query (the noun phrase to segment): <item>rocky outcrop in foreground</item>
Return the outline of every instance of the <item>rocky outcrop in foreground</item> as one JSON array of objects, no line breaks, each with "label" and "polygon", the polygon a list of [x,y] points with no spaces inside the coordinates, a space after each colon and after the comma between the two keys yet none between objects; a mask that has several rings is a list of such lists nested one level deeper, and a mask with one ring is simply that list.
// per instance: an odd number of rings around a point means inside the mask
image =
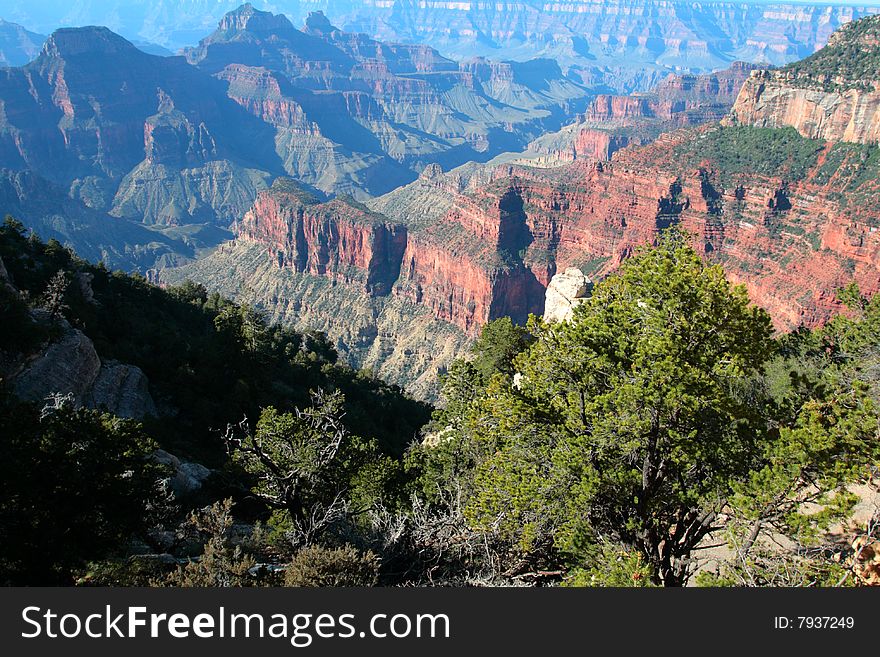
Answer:
[{"label": "rocky outcrop in foreground", "polygon": [[169,472],[168,477],[162,482],[166,489],[178,498],[197,492],[210,477],[212,473],[210,469],[199,463],[183,461],[176,456],[164,450],[160,449],[154,452],[153,459],[161,465],[166,466]]},{"label": "rocky outcrop in foreground", "polygon": [[[149,415],[156,416],[158,412],[150,392],[148,379],[140,367],[111,360],[105,360],[100,357],[92,340],[80,330],[71,326],[63,317],[52,316],[46,309],[36,308],[29,311],[34,323],[48,329],[49,340],[27,353],[0,351],[0,381],[9,382],[12,393],[24,400],[39,403],[57,404],[61,400],[69,401],[77,407],[95,408],[120,417],[139,419]],[[93,275],[80,272],[73,277],[84,302],[91,304],[97,304],[91,284]],[[0,257],[0,285],[17,298],[20,294]]]},{"label": "rocky outcrop in foreground", "polygon": [[571,317],[575,308],[590,296],[593,285],[591,280],[579,269],[571,267],[562,272],[554,275],[547,287],[543,317],[545,321],[552,322],[568,321]]},{"label": "rocky outcrop in foreground", "polygon": [[135,366],[112,361],[101,361],[92,342],[84,333],[63,323],[64,331],[60,338],[47,345],[38,353],[29,357],[26,362],[11,379],[13,391],[21,398],[29,401],[42,402],[54,395],[71,396],[75,405],[104,410],[120,417],[140,419],[147,415],[157,415],[157,410],[149,391],[148,381],[142,370]]}]

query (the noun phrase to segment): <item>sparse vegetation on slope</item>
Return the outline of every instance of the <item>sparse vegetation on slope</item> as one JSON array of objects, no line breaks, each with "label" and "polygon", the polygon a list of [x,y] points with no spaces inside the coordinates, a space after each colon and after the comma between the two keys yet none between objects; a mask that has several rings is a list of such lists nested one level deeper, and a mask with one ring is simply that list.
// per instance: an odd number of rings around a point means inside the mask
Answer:
[{"label": "sparse vegetation on slope", "polygon": [[833,34],[827,45],[809,57],[787,65],[781,69],[781,73],[792,77],[792,83],[797,86],[806,86],[826,91],[871,90],[880,79],[880,16],[869,16],[845,25]]},{"label": "sparse vegetation on slope", "polygon": [[716,126],[683,141],[674,151],[670,164],[683,171],[693,170],[707,163],[729,181],[734,176],[746,174],[777,176],[787,180],[801,180],[815,163],[823,146],[822,142],[804,138],[793,128],[760,128],[748,126],[722,127]]}]

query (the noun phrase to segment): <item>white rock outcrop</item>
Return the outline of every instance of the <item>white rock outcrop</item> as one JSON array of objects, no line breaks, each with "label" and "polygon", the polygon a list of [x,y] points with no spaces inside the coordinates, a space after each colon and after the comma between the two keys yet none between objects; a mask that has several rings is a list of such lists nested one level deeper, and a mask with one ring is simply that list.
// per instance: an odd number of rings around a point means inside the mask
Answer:
[{"label": "white rock outcrop", "polygon": [[562,322],[570,319],[575,307],[589,297],[592,291],[593,283],[580,269],[571,267],[553,276],[546,290],[545,300],[544,319],[548,322]]},{"label": "white rock outcrop", "polygon": [[142,370],[136,366],[112,361],[105,361],[91,387],[90,393],[86,399],[86,405],[96,408],[105,409],[120,417],[140,419],[147,415],[159,415],[149,391],[149,382]]}]

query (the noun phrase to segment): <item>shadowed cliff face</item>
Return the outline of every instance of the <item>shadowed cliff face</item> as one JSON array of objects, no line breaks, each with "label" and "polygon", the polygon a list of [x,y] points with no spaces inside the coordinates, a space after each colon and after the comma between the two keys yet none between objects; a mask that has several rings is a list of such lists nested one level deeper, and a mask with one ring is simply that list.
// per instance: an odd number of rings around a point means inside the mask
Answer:
[{"label": "shadowed cliff face", "polygon": [[715,125],[669,133],[650,146],[623,149],[609,162],[578,162],[548,170],[509,164],[477,173],[434,173],[370,205],[384,215],[340,199],[323,204],[280,182],[260,197],[239,228],[239,238],[201,262],[170,272],[176,280],[192,277],[264,305],[279,318],[298,327],[310,323],[325,330],[354,364],[368,364],[416,394],[433,397],[430,371],[441,371],[487,321],[506,315],[523,322],[528,314],[543,311],[546,287],[555,273],[576,267],[595,280],[608,275],[639,248],[655,241],[660,231],[675,224],[693,235],[693,246],[711,262],[720,263],[731,280],[745,284],[753,301],[768,310],[779,330],[819,325],[841,310],[836,291],[854,279],[866,295],[880,291],[880,193],[880,152],[875,146],[865,161],[862,146],[811,141],[790,130]]},{"label": "shadowed cliff face", "polygon": [[[868,295],[880,290],[880,187],[880,149],[870,136],[880,119],[868,101],[877,85],[871,76],[852,74],[878,59],[880,19],[867,19],[842,30],[829,47],[808,60],[779,71],[749,73],[747,66],[717,76],[670,78],[649,98],[598,97],[588,109],[588,116],[632,124],[661,114],[674,118],[682,110],[715,112],[733,97],[741,80],[750,74],[729,120],[665,134],[650,145],[619,149],[607,163],[587,160],[556,168],[536,169],[525,165],[535,160],[525,156],[508,164],[422,180],[372,204],[400,221],[417,214],[420,208],[444,207],[434,226],[454,220],[482,242],[498,244],[496,209],[490,199],[518,198],[523,210],[528,238],[519,256],[542,286],[554,272],[576,266],[593,278],[609,274],[639,246],[653,242],[658,231],[677,224],[694,235],[694,246],[711,261],[721,263],[730,278],[746,285],[754,301],[769,310],[778,329],[819,325],[841,310],[836,291],[854,279]],[[789,99],[776,104],[755,100],[754,85],[775,85],[778,98],[797,98],[799,94],[824,95],[825,99],[809,109]],[[499,286],[487,294],[488,318],[509,309]],[[700,106],[699,99],[715,93],[720,102]],[[823,72],[832,63],[839,68],[836,77]],[[523,297],[535,303],[535,292],[525,291]],[[862,99],[858,111],[846,99]],[[437,227],[428,227],[425,234],[438,233]],[[824,101],[832,111],[820,112]]]},{"label": "shadowed cliff face", "polygon": [[279,267],[288,267],[295,272],[321,276],[358,287],[371,296],[387,296],[399,274],[404,251],[407,243],[406,227],[392,224],[383,217],[340,200],[319,203],[284,181],[277,181],[271,191],[262,192],[251,210],[245,215],[237,232],[242,238],[262,243]]},{"label": "shadowed cliff face", "polygon": [[0,70],[0,96],[4,100],[0,120],[0,161],[8,168],[28,170],[68,191],[71,197],[96,210],[149,223],[172,224],[207,222],[225,224],[249,206],[263,178],[282,169],[273,147],[274,131],[227,97],[224,84],[196,70],[181,59],[150,56],[103,27],[59,30],[46,41],[39,58],[21,68]]},{"label": "shadowed cliff face", "polygon": [[[880,164],[856,177],[865,156],[859,147],[810,141],[787,132],[781,159],[791,159],[793,151],[800,163],[796,169],[735,159],[752,144],[772,151],[780,137],[762,129],[708,127],[674,133],[647,147],[624,149],[609,163],[576,163],[557,169],[499,168],[490,184],[482,181],[454,197],[452,207],[436,225],[419,232],[419,240],[411,239],[411,258],[417,263],[426,259],[413,251],[418,249],[449,269],[444,278],[434,270],[431,285],[422,285],[420,302],[468,328],[467,303],[478,309],[476,323],[507,314],[538,312],[544,289],[555,272],[576,266],[593,278],[606,276],[639,247],[653,242],[660,230],[676,224],[694,235],[694,246],[711,261],[721,263],[730,279],[746,284],[753,301],[769,310],[778,329],[820,325],[841,310],[835,292],[855,279],[867,295],[880,291],[880,195],[875,180]],[[491,243],[499,222],[498,206],[488,199],[509,199],[514,193],[523,205],[529,241],[512,267],[497,266],[502,275],[463,274],[466,264],[493,262],[492,252],[473,246],[472,242]],[[463,277],[462,288],[437,283],[453,277]],[[448,311],[444,301],[460,299],[457,313]],[[495,262],[503,260],[503,248],[494,253]]]},{"label": "shadowed cliff face", "polygon": [[[556,167],[535,168],[527,155],[486,166],[470,165],[448,173],[428,168],[418,181],[368,203],[376,215],[342,201],[307,206],[274,190],[265,196],[273,202],[248,214],[249,229],[222,256],[225,262],[254,257],[254,246],[276,273],[262,281],[256,298],[271,301],[279,281],[306,281],[305,274],[337,282],[339,287],[310,293],[311,316],[316,318],[314,295],[326,301],[355,293],[359,299],[399,299],[417,317],[426,310],[434,320],[457,328],[457,336],[473,336],[488,320],[507,315],[521,321],[529,312],[541,313],[546,287],[555,273],[574,267],[596,280],[608,275],[636,250],[655,241],[659,232],[674,225],[692,233],[694,247],[710,261],[722,264],[730,279],[745,284],[754,302],[768,309],[779,330],[822,324],[841,309],[835,293],[854,279],[865,294],[877,293],[880,283],[880,148],[873,145],[813,140],[793,129],[735,123],[731,125],[710,124],[667,132],[649,145],[623,147],[607,161],[583,160]],[[600,97],[588,109],[593,120],[619,121],[627,127],[646,120],[680,120],[683,126],[728,106],[750,67],[744,66],[714,76],[669,78],[652,96],[633,99]],[[349,245],[373,245],[381,231],[401,236],[400,266],[385,269],[399,274],[388,293],[367,290],[365,282],[376,258],[373,249]],[[388,337],[398,346],[412,338],[415,324],[404,318]],[[293,227],[315,223],[307,238],[298,245]],[[280,244],[301,254],[299,261],[276,257]],[[853,122],[859,130],[874,122],[869,112]],[[338,334],[332,314],[320,317]],[[373,349],[376,342],[368,341],[355,358]]]},{"label": "shadowed cliff face", "polygon": [[[285,20],[245,8],[227,17],[216,32],[183,59],[159,60],[171,71],[187,70],[177,85],[155,90],[151,110],[146,86],[129,90],[121,73],[109,79],[123,91],[107,96],[105,107],[86,98],[100,83],[83,63],[98,55],[124,61],[132,71],[156,63],[108,31],[56,33],[33,65],[0,73],[12,99],[0,117],[0,148],[24,159],[20,144],[45,143],[61,165],[52,174],[96,205],[106,203],[123,218],[139,211],[180,224],[222,215],[232,223],[238,238],[206,259],[170,274],[169,281],[191,276],[233,294],[244,294],[294,326],[325,329],[353,364],[368,364],[428,395],[436,375],[457,352],[440,344],[465,345],[488,320],[507,315],[519,321],[543,309],[545,288],[555,273],[575,266],[592,278],[601,278],[670,225],[692,232],[697,249],[747,287],[755,302],[769,309],[779,329],[822,323],[840,309],[835,291],[853,279],[869,294],[880,287],[880,149],[868,142],[877,122],[869,104],[846,114],[846,124],[792,102],[765,103],[753,86],[775,84],[781,97],[802,92],[864,98],[875,92],[852,76],[826,80],[821,72],[800,68],[753,75],[745,64],[713,75],[668,77],[654,93],[636,97],[600,96],[585,104],[583,119],[569,130],[533,142],[527,152],[469,164],[444,174],[438,163],[479,153],[487,159],[501,145],[515,143],[581,97],[535,63],[452,62],[421,46],[391,46],[339,30],[317,15],[299,32]],[[409,179],[423,165],[419,179],[365,204],[342,196],[323,202],[304,188],[379,190]],[[309,183],[295,185],[251,164],[269,133],[276,165]],[[874,40],[860,37],[831,44],[854,54],[873,52]],[[137,132],[143,160],[104,151],[107,143],[133,144]],[[225,116],[244,116],[257,130],[231,135]],[[747,77],[731,119],[715,124]],[[322,60],[308,60],[310,40],[319,40]],[[41,105],[27,101],[24,83],[33,84]],[[113,195],[107,185],[134,163]],[[167,73],[143,71],[148,85]],[[246,62],[264,62],[222,64],[230,53]],[[830,56],[824,51],[811,60],[820,64]],[[602,157],[578,149],[606,149]]]},{"label": "shadowed cliff face", "polygon": [[491,206],[459,207],[433,226],[419,228],[396,223],[367,209],[342,200],[319,203],[288,182],[278,181],[271,190],[261,193],[252,209],[246,214],[238,230],[240,239],[261,244],[277,267],[297,273],[323,277],[359,290],[370,297],[394,296],[429,309],[436,318],[454,324],[471,335],[492,317],[509,316],[524,322],[530,312],[540,312],[543,287],[531,269],[521,261],[532,240],[522,201],[515,189],[490,200]]},{"label": "shadowed cliff face", "polygon": [[[578,163],[555,169],[500,167],[486,178],[475,178],[463,187],[426,179],[395,194],[410,194],[413,202],[385,206],[394,219],[365,211],[341,201],[306,206],[288,193],[266,192],[242,225],[241,236],[261,244],[279,266],[355,285],[371,296],[390,294],[430,310],[432,315],[473,335],[486,321],[506,315],[523,322],[529,313],[541,313],[545,288],[555,272],[576,266],[592,277],[606,276],[638,247],[653,242],[659,231],[676,224],[694,235],[695,247],[712,261],[721,263],[730,277],[746,284],[755,302],[769,310],[780,330],[822,323],[840,309],[835,292],[854,278],[868,294],[880,288],[880,220],[877,189],[869,172],[859,184],[851,169],[863,160],[859,151],[762,129],[711,126],[669,134],[651,146],[621,151],[611,163]],[[445,203],[448,207],[427,223],[419,223],[419,209]],[[779,148],[780,164],[748,160],[750,147],[761,158]]]},{"label": "shadowed cliff face", "polygon": [[195,164],[220,154],[246,162],[264,161],[272,168],[271,152],[262,147],[266,138],[271,138],[271,130],[257,121],[226,98],[224,85],[197,71],[178,58],[164,58],[147,55],[105,28],[60,29],[48,39],[38,59],[22,68],[3,71],[0,77],[5,108],[2,155],[5,162],[20,161],[58,182],[92,174],[117,179],[139,162],[164,139],[173,143],[166,147],[182,146]]}]

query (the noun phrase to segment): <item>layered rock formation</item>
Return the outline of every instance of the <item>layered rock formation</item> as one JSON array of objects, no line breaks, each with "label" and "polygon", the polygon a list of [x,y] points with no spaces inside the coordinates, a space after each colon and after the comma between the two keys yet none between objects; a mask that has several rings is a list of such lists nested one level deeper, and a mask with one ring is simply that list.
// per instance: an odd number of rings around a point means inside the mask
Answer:
[{"label": "layered rock formation", "polygon": [[[778,329],[820,324],[840,309],[835,291],[853,279],[869,294],[880,287],[879,153],[874,145],[841,142],[847,137],[869,143],[874,119],[870,111],[850,116],[851,131],[812,134],[809,121],[767,123],[749,85],[742,89],[730,125],[690,126],[719,118],[750,71],[746,64],[709,76],[670,76],[652,93],[630,98],[602,95],[589,104],[580,123],[534,142],[526,152],[463,165],[444,174],[439,158],[486,156],[573,107],[572,87],[539,76],[545,64],[454,63],[423,47],[393,47],[336,29],[322,16],[313,16],[301,32],[282,19],[245,7],[226,18],[217,31],[187,56],[193,83],[222,86],[223,100],[210,95],[196,108],[188,90],[161,89],[151,114],[141,118],[110,103],[113,131],[84,118],[84,94],[73,94],[77,58],[94,52],[76,33],[56,35],[34,67],[9,72],[5,82],[39,80],[38,95],[51,87],[61,134],[59,177],[83,169],[69,188],[98,206],[110,172],[124,170],[122,155],[77,159],[95,139],[130,139],[136,124],[144,158],[123,177],[130,193],[115,192],[115,208],[149,208],[150,215],[185,224],[210,211],[230,222],[238,238],[203,260],[167,274],[166,281],[194,278],[220,291],[264,306],[275,320],[327,332],[343,356],[427,398],[435,394],[437,375],[487,321],[505,315],[521,321],[545,308],[546,289],[556,274],[576,267],[585,277],[602,278],[665,228],[677,224],[692,233],[698,250],[748,287],[753,300],[770,310]],[[269,173],[230,156],[234,146],[263,132],[229,136],[218,118],[233,111],[271,134],[279,170],[302,172],[330,152],[334,165],[317,169],[310,185],[338,191],[371,179],[375,191],[408,170],[417,180],[363,204],[342,196],[329,201],[281,178],[267,189]],[[810,93],[868,93],[851,76],[838,76],[832,89],[816,89],[820,75],[810,68],[794,67],[780,73],[754,75],[749,81],[797,78]],[[851,33],[863,36],[837,41],[810,61],[837,60],[834,48],[873,53],[871,33],[856,25]],[[18,115],[0,126],[0,147],[19,148],[25,119]],[[116,58],[137,58],[110,33],[99,33],[98,44]],[[676,128],[648,145],[658,130]],[[308,59],[313,48],[328,60]],[[136,110],[141,95],[125,98]]]},{"label": "layered rock formation", "polygon": [[466,350],[471,340],[459,327],[438,319],[424,306],[411,303],[395,295],[370,295],[359,285],[350,285],[307,273],[297,273],[289,267],[279,267],[276,260],[267,255],[265,244],[242,238],[222,246],[205,258],[182,267],[163,270],[163,280],[174,283],[189,279],[201,281],[211,289],[264,308],[270,320],[288,325],[303,331],[320,331],[326,334],[344,359],[357,368],[369,370],[386,381],[399,385],[420,399],[437,399],[439,377],[453,359]]},{"label": "layered rock formation", "polygon": [[734,109],[735,120],[744,124],[771,127],[793,126],[800,134],[813,139],[867,143],[876,143],[880,137],[880,120],[864,118],[877,116],[880,108],[880,93],[861,91],[857,89],[827,92],[798,86],[796,78],[788,78],[784,75],[761,71],[750,78]]},{"label": "layered rock formation", "polygon": [[[284,13],[298,23],[314,10],[324,10],[336,24],[348,32],[364,32],[386,42],[424,43],[451,57],[470,57],[477,53],[497,59],[555,58],[587,84],[610,84],[619,92],[650,88],[674,66],[715,70],[736,59],[767,62],[778,65],[814,53],[838,26],[877,10],[871,7],[813,5],[793,2],[669,2],[650,0],[634,3],[623,0],[571,0],[560,4],[532,0],[506,1],[426,2],[415,0],[269,0],[255,3],[260,8]],[[158,43],[173,50],[196,42],[209,26],[240,4],[239,0],[144,0],[134,3],[77,3],[74,16],[83,24],[114,24],[123,35]],[[6,17],[47,33],[71,15],[60,3],[32,2],[15,4],[6,10]]]},{"label": "layered rock formation", "polygon": [[584,106],[589,92],[565,77],[556,63],[548,60],[519,63],[476,60],[457,64],[425,46],[389,44],[338,29],[322,14],[311,14],[300,32],[286,18],[259,11],[248,3],[225,17],[216,31],[186,52],[187,61],[227,83],[230,97],[276,131],[275,147],[287,174],[326,193],[343,193],[362,199],[387,192],[414,179],[427,164],[439,163],[448,168],[473,159],[486,159],[504,150],[518,150],[543,130],[560,126],[566,116]]},{"label": "layered rock formation", "polygon": [[832,7],[781,3],[669,3],[661,0],[633,3],[622,0],[575,0],[563,3],[532,2],[419,2],[415,0],[369,0],[365,2],[326,2],[308,3],[332,8],[334,19],[385,39],[414,38],[448,54],[501,51],[515,57],[553,56],[577,71],[607,70],[617,67],[640,68],[681,66],[708,69],[718,68],[737,58],[779,64],[809,55],[823,45],[833,31],[843,23],[876,11],[870,7]]},{"label": "layered rock formation", "polygon": [[532,239],[522,254],[522,263],[545,286],[553,272],[576,266],[591,277],[604,276],[641,245],[652,242],[659,230],[677,223],[695,235],[695,246],[711,260],[722,263],[731,279],[746,284],[754,301],[770,310],[779,329],[820,324],[840,310],[835,291],[855,279],[867,295],[877,291],[880,281],[880,217],[877,213],[877,148],[808,140],[789,130],[711,126],[669,133],[650,146],[623,149],[608,163],[576,163],[561,168],[540,170],[522,166],[499,166],[488,175],[472,175],[465,183],[450,174],[444,183],[419,181],[373,205],[400,219],[414,212],[413,204],[429,205],[433,193],[438,207],[450,207],[437,223],[464,214],[475,227],[495,225],[491,211],[477,217],[472,211],[483,199],[517,195],[525,211],[525,224]]},{"label": "layered rock formation", "polygon": [[[0,160],[9,168],[30,170],[64,188],[91,207],[115,213],[115,196],[126,195],[119,187],[126,175],[143,162],[181,167],[196,167],[215,160],[272,162],[264,143],[273,133],[226,97],[224,85],[186,64],[182,59],[149,56],[105,28],[60,29],[47,40],[39,57],[25,67],[0,71],[0,95],[3,99],[3,111],[0,115]],[[167,217],[140,214],[145,223],[168,221]]]},{"label": "layered rock formation", "polygon": [[546,134],[529,144],[526,153],[543,166],[587,159],[608,160],[618,151],[628,146],[648,144],[664,132],[683,127],[718,121],[729,113],[743,84],[758,66],[738,61],[728,68],[714,73],[702,75],[669,75],[649,93],[643,93],[627,96],[599,94],[574,123],[555,133]]},{"label": "layered rock formation", "polygon": [[[427,166],[438,164],[448,168],[472,160],[486,160],[501,152],[520,149],[545,129],[555,129],[586,104],[590,92],[564,76],[555,62],[500,63],[480,59],[459,65],[425,46],[385,44],[363,35],[339,31],[321,15],[312,16],[301,31],[284,16],[259,11],[247,3],[222,18],[216,31],[181,57],[150,56],[105,27],[65,28],[50,35],[36,60],[19,68],[0,69],[0,166],[13,176],[30,175],[37,186],[53,187],[52,202],[35,203],[31,194],[10,193],[27,224],[88,253],[138,254],[111,262],[144,271],[184,261],[223,238],[221,231],[240,218],[275,177],[286,173],[320,193],[343,194],[365,199],[412,181]],[[156,228],[152,233],[111,230],[119,240],[108,243],[93,235],[108,215]],[[55,230],[56,217],[75,216],[61,221],[83,230]]]},{"label": "layered rock formation", "polygon": [[[523,322],[529,313],[545,312],[549,296],[551,318],[566,316],[588,280],[607,276],[637,249],[654,241],[661,230],[677,225],[692,234],[695,248],[710,261],[722,264],[731,280],[745,284],[753,301],[767,309],[780,330],[819,325],[841,310],[836,291],[854,280],[867,295],[880,290],[880,150],[875,146],[808,139],[790,127],[772,128],[738,122],[734,125],[711,124],[668,132],[649,145],[623,147],[608,160],[582,159],[562,166],[537,168],[529,157],[498,158],[487,165],[471,164],[446,173],[432,166],[415,182],[368,202],[370,210],[343,200],[323,204],[281,186],[263,195],[240,227],[237,243],[214,255],[210,267],[232,267],[252,288],[251,297],[270,308],[284,307],[275,315],[300,326],[308,320],[331,333],[354,362],[374,364],[384,374],[388,362],[375,352],[376,339],[354,340],[343,332],[350,316],[334,316],[335,309],[347,303],[381,316],[391,307],[411,315],[398,318],[389,334],[389,359],[424,329],[427,315],[441,338],[425,336],[429,342],[466,344],[486,321],[506,315]],[[631,121],[653,114],[689,123],[693,114],[706,116],[729,102],[749,67],[716,76],[668,79],[654,96],[633,99],[599,98],[590,108],[592,119]],[[444,362],[435,360],[390,375],[405,383],[415,372],[423,395],[429,369],[442,369]],[[177,273],[217,285],[219,278],[204,264]],[[574,289],[557,293],[566,281]]]},{"label": "layered rock formation", "polygon": [[261,194],[240,225],[235,246],[221,248],[205,261],[164,273],[164,280],[177,281],[190,276],[232,294],[241,294],[237,277],[225,273],[231,265],[239,272],[253,266],[256,271],[244,274],[244,284],[273,315],[300,328],[317,328],[328,333],[342,354],[359,367],[373,367],[391,381],[404,383],[416,394],[431,396],[436,393],[437,375],[491,317],[508,316],[524,322],[530,312],[541,313],[543,289],[532,270],[525,266],[521,257],[531,240],[522,203],[515,193],[487,196],[478,200],[458,194],[456,204],[435,222],[396,221],[349,201],[319,202],[288,181],[277,181],[271,190]]},{"label": "layered rock formation", "polygon": [[556,303],[549,303],[551,319],[567,315],[592,278],[602,278],[668,226],[677,225],[694,235],[694,245],[709,261],[721,263],[731,280],[745,284],[753,301],[769,310],[779,330],[819,325],[841,309],[835,292],[854,279],[867,295],[880,289],[880,191],[873,183],[880,168],[859,169],[863,161],[859,148],[805,140],[793,132],[717,125],[668,134],[651,146],[624,149],[609,162],[577,163],[551,170],[505,165],[490,171],[430,175],[370,205],[384,216],[344,202],[319,203],[283,189],[266,192],[242,224],[238,240],[203,261],[169,273],[178,281],[188,277],[265,306],[276,320],[326,331],[352,363],[368,367],[422,396],[436,395],[436,380],[432,380],[488,320],[507,315],[523,322],[529,313],[541,314],[564,282],[571,282]]},{"label": "layered rock formation", "polygon": [[263,244],[279,267],[289,267],[295,272],[328,277],[335,281],[358,286],[370,295],[386,295],[398,277],[407,240],[406,228],[389,223],[385,218],[341,200],[336,200],[321,204],[306,195],[289,183],[278,180],[270,192],[261,193],[253,207],[244,217],[239,228],[239,236]]},{"label": "layered rock formation", "polygon": [[[210,231],[194,228],[185,230],[187,237],[170,237],[161,231],[183,225],[226,226],[248,208],[267,177],[282,170],[273,144],[274,132],[227,97],[225,84],[190,66],[182,58],[149,56],[106,28],[59,29],[46,41],[38,58],[23,67],[0,70],[0,165],[4,170],[4,212],[18,212],[22,220],[46,237],[56,237],[90,257],[144,272],[155,266],[190,258],[201,245],[218,243],[216,234],[202,240]],[[156,225],[156,232],[136,228],[134,224]],[[32,193],[36,189],[50,190],[47,194]]]},{"label": "layered rock formation", "polygon": [[745,85],[733,109],[732,123],[769,127],[792,126],[803,136],[814,139],[863,143],[877,143],[880,138],[880,23],[880,17],[871,17],[846,26],[832,36],[827,47],[810,58],[779,70],[754,72]]}]

